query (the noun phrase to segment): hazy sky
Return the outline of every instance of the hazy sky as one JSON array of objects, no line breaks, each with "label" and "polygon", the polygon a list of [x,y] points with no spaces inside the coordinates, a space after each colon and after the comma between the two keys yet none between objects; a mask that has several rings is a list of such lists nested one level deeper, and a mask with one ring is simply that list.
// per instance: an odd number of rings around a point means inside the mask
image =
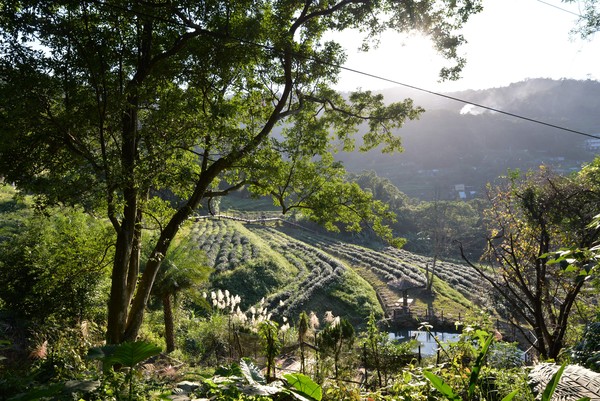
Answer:
[{"label": "hazy sky", "polygon": [[[356,52],[360,37],[350,31],[334,36],[347,48],[348,58],[345,67],[431,90],[447,91],[465,89],[479,89],[502,86],[529,78],[551,78],[600,79],[600,37],[584,40],[570,32],[577,25],[578,4],[565,4],[558,0],[483,0],[484,11],[469,20],[463,32],[469,43],[460,50],[468,60],[460,81],[438,84],[438,72],[445,62],[435,53],[427,39],[421,38],[404,39],[397,35],[390,34],[383,37],[380,47],[367,53]],[[366,77],[344,70],[337,89],[350,90],[360,87],[364,89],[378,89],[397,86],[392,83]],[[543,3],[548,3],[572,12],[567,12]]]}]

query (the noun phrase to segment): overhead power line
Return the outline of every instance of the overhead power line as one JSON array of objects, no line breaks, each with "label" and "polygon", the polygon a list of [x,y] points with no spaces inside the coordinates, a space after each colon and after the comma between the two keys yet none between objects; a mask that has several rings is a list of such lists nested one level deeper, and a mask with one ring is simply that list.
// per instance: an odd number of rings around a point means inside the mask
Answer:
[{"label": "overhead power line", "polygon": [[549,123],[533,118],[528,117],[478,103],[441,93],[404,83],[391,79],[368,73],[342,66],[337,66],[341,69],[358,74],[398,85],[451,100],[474,106],[501,114],[553,128],[588,137],[596,139],[600,139],[600,136],[596,136],[591,134],[561,126]]},{"label": "overhead power line", "polygon": [[542,0],[535,0],[538,2],[554,8],[559,10],[573,15],[578,17],[582,18],[584,17],[580,14],[566,9],[558,6],[554,4],[552,4]]},{"label": "overhead power line", "polygon": [[[391,83],[408,88],[451,100],[474,106],[508,116],[560,130],[595,139],[600,139],[600,136],[594,135],[580,131],[542,121],[534,118],[528,117],[470,101],[408,84],[388,78],[347,67],[311,56],[293,52],[294,56],[319,63],[325,65],[379,80]],[[136,15],[140,15],[150,17],[168,24],[189,28],[185,23],[168,19],[148,13],[127,9],[129,8],[108,3],[102,0],[91,0],[91,2],[104,6],[123,11]],[[216,35],[207,30],[206,34],[212,34],[219,37],[236,42],[248,44],[266,50],[277,52],[283,51],[271,46],[228,35]],[[572,12],[541,0],[537,1],[570,13]]]}]

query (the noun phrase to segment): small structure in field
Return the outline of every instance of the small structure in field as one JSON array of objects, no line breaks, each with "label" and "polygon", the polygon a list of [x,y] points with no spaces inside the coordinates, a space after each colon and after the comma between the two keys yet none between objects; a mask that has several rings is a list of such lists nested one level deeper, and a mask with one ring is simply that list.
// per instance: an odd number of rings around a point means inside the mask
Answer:
[{"label": "small structure in field", "polygon": [[408,296],[408,291],[412,289],[423,288],[425,285],[422,283],[407,277],[402,277],[402,278],[390,281],[386,284],[391,287],[397,290],[402,291],[403,296],[402,301],[402,313],[409,314],[410,311],[409,306],[410,304]]}]

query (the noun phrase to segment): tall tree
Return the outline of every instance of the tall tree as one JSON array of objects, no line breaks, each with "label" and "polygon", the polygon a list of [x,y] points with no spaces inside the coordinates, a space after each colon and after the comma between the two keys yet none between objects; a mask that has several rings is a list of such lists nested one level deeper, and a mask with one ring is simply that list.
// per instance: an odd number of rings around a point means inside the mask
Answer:
[{"label": "tall tree", "polygon": [[[48,203],[59,201],[81,204],[90,209],[104,208],[116,233],[112,282],[108,313],[107,341],[113,343],[136,339],[155,277],[176,233],[203,200],[225,195],[246,184],[255,193],[272,195],[284,212],[297,208],[314,219],[336,227],[335,222],[359,229],[359,220],[372,219],[383,207],[343,178],[344,170],[329,154],[333,137],[350,149],[359,124],[366,122],[368,129],[361,139],[363,150],[381,145],[386,152],[402,149],[393,129],[423,112],[408,100],[386,106],[381,96],[361,91],[343,97],[331,89],[345,56],[339,44],[323,39],[328,30],[358,29],[365,34],[365,46],[387,28],[405,32],[418,29],[430,36],[440,52],[456,63],[442,70],[442,77],[454,77],[465,62],[456,51],[464,39],[456,32],[471,14],[480,10],[481,0],[378,1],[352,0],[327,1],[269,0],[148,1],[130,0],[53,1],[9,0],[1,4],[0,31],[0,173],[24,189],[38,193]],[[140,264],[143,222],[154,213],[160,209],[159,234],[141,275]],[[160,191],[169,191],[179,199],[166,205],[155,198]],[[376,220],[373,226],[385,233],[385,228]]]},{"label": "tall tree", "polygon": [[[587,249],[600,238],[600,229],[590,228],[589,224],[597,213],[600,202],[600,176],[599,171],[600,159],[596,159],[593,164],[587,166],[578,174],[571,176],[559,176],[544,167],[522,179],[514,175],[502,184],[490,189],[489,197],[491,205],[487,212],[489,236],[486,255],[488,266],[479,266],[469,262],[472,267],[494,287],[505,306],[506,314],[515,328],[523,334],[543,358],[556,358],[563,347],[566,333],[572,312],[588,276],[592,273],[590,261],[583,257],[556,258],[551,255],[564,249]],[[529,330],[533,330],[534,338],[528,335]]]}]

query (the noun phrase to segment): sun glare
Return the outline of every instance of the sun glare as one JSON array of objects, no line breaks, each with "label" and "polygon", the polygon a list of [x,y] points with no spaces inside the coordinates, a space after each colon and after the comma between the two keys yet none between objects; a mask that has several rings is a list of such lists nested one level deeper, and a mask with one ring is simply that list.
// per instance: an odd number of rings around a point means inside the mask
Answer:
[{"label": "sun glare", "polygon": [[[341,42],[345,47],[348,57],[344,67],[355,71],[343,70],[341,73],[338,88],[346,91],[358,89],[359,85],[363,89],[380,89],[397,86],[397,82],[406,83],[411,85],[431,87],[436,84],[439,79],[439,73],[442,67],[447,64],[440,55],[436,53],[429,38],[416,34],[409,35],[390,32],[383,34],[380,39],[379,45],[372,45],[368,52],[357,51],[363,41],[360,33],[353,31],[332,34],[327,38]],[[356,71],[363,73],[358,76]]]}]

